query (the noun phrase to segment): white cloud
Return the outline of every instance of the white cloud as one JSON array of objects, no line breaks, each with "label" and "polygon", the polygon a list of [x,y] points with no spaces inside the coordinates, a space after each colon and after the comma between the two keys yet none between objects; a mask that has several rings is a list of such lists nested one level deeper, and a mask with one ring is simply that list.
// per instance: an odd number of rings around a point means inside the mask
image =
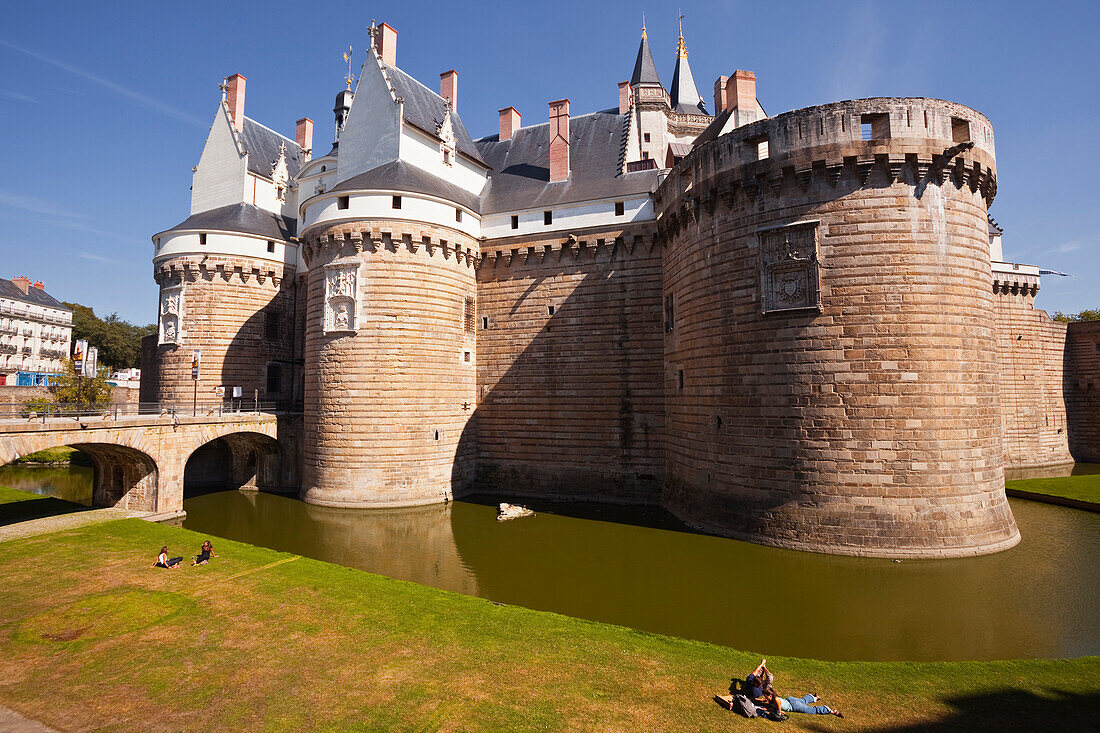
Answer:
[{"label": "white cloud", "polygon": [[82,218],[82,215],[60,208],[50,201],[29,196],[0,191],[0,206],[12,208],[32,213],[71,219]]},{"label": "white cloud", "polygon": [[40,100],[34,98],[24,94],[10,90],[0,89],[0,97],[11,99],[18,101],[36,104],[40,104]]},{"label": "white cloud", "polygon": [[91,260],[104,263],[124,265],[129,264],[129,263],[95,254],[86,252],[79,252],[78,256],[84,259]]}]

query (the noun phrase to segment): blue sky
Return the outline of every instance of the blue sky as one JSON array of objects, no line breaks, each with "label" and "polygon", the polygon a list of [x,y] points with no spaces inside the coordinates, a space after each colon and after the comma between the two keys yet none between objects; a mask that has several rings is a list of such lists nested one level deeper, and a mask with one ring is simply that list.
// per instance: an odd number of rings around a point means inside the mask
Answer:
[{"label": "blue sky", "polygon": [[[630,77],[644,11],[661,79],[669,85],[675,54],[677,6],[669,3],[578,2],[441,4],[404,1],[400,3],[8,3],[0,33],[0,137],[5,143],[5,174],[0,179],[0,276],[41,278],[53,295],[143,324],[154,319],[156,290],[151,274],[151,235],[187,218],[191,175],[218,103],[220,79],[237,71],[247,76],[246,115],[293,137],[294,121],[304,115],[316,120],[315,148],[331,140],[333,98],[343,85],[342,51],[352,44],[358,66],[368,45],[365,29],[374,17],[398,29],[398,65],[434,89],[441,71],[459,71],[459,112],[474,137],[497,131],[496,110],[513,104],[529,123],[545,121],[548,101],[568,96],[574,115],[617,105],[616,83]],[[770,114],[836,100],[869,96],[931,96],[966,103],[991,118],[997,138],[999,191],[991,213],[1005,228],[1005,257],[1073,274],[1072,278],[1044,277],[1038,305],[1054,312],[1100,307],[1100,226],[1097,215],[1100,97],[1098,91],[1100,4],[1044,2],[799,3],[681,2],[691,66],[703,99],[711,99],[714,78],[740,67],[756,71],[759,99]]]}]

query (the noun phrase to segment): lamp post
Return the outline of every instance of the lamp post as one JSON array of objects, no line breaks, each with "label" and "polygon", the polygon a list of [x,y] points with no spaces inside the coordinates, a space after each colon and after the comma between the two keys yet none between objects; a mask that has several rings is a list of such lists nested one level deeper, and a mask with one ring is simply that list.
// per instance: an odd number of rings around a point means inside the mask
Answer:
[{"label": "lamp post", "polygon": [[199,377],[201,357],[201,350],[193,350],[192,358],[191,375],[193,382],[193,416],[197,416],[197,384]]}]

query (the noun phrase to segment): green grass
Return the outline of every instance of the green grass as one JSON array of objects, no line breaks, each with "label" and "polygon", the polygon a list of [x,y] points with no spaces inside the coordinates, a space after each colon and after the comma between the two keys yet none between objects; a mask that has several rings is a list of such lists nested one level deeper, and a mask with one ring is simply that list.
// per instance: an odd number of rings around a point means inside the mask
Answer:
[{"label": "green grass", "polygon": [[14,464],[64,464],[91,465],[90,461],[84,454],[77,450],[66,446],[59,446],[28,454],[13,461]]},{"label": "green grass", "polygon": [[[0,703],[58,729],[137,730],[568,730],[601,731],[773,730],[771,721],[746,721],[718,707],[711,698],[756,665],[758,654],[489,602],[226,540],[215,539],[217,557],[207,566],[162,571],[150,567],[161,544],[177,555],[194,554],[205,537],[187,530],[135,520],[124,520],[0,544]],[[1088,729],[1100,704],[1100,658],[969,663],[836,663],[768,657],[781,694],[816,692],[847,717],[792,715],[785,730],[908,731]]]},{"label": "green grass", "polygon": [[1006,482],[1006,489],[1032,493],[1075,500],[1100,505],[1100,473],[1053,478],[1038,478],[1015,480]]}]

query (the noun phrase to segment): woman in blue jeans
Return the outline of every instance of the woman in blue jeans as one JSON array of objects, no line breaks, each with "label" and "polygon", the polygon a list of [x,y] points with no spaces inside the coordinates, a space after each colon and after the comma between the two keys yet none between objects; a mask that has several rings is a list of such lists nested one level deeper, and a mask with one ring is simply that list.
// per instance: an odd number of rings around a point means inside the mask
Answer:
[{"label": "woman in blue jeans", "polygon": [[794,712],[812,714],[831,714],[843,718],[843,714],[838,710],[834,710],[825,705],[814,705],[819,699],[816,695],[810,694],[800,697],[791,696],[783,698],[779,697],[772,686],[768,686],[764,691],[764,695],[758,700],[769,710],[777,716],[785,712]]}]

